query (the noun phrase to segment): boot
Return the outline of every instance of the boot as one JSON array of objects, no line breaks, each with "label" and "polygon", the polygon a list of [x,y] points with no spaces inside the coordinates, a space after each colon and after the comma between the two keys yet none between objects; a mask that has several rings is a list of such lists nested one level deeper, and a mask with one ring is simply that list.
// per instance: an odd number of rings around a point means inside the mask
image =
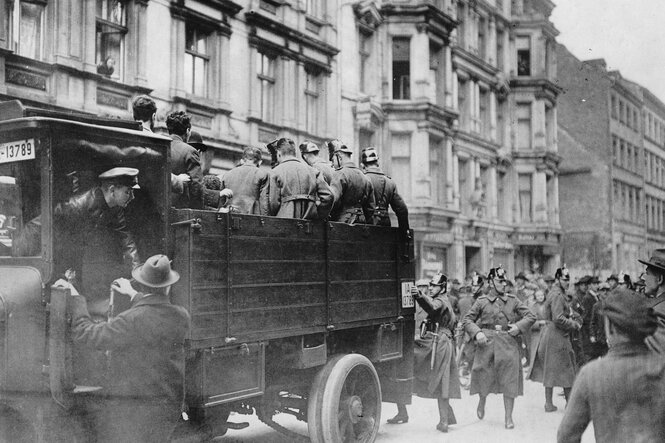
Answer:
[{"label": "boot", "polygon": [[553,388],[551,387],[545,387],[545,396],[546,402],[544,408],[546,412],[553,412],[557,410],[557,408],[553,403],[552,397],[553,395]]},{"label": "boot", "polygon": [[449,398],[437,398],[440,420],[436,428],[438,430],[447,434],[448,430],[448,422]]},{"label": "boot", "polygon": [[569,397],[570,397],[571,389],[570,387],[566,388],[562,388],[564,389],[564,395],[566,402],[566,406],[568,405]]},{"label": "boot", "polygon": [[407,423],[409,419],[407,409],[405,404],[402,404],[398,403],[397,405],[398,411],[396,416],[387,420],[388,425],[389,424],[398,424]]},{"label": "boot", "polygon": [[514,398],[509,397],[504,394],[503,398],[504,402],[505,414],[505,429],[513,429],[515,425],[512,418],[512,414],[514,405]]},{"label": "boot", "polygon": [[484,417],[485,413],[485,409],[486,397],[481,395],[479,399],[479,401],[477,409],[477,416],[481,421]]}]

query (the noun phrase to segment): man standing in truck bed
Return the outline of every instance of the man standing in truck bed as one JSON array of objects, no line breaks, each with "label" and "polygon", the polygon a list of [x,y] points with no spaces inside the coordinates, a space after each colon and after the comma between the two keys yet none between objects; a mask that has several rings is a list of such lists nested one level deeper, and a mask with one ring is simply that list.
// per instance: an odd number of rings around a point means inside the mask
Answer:
[{"label": "man standing in truck bed", "polygon": [[365,169],[366,176],[371,182],[373,187],[376,207],[373,216],[373,224],[380,226],[391,226],[390,218],[388,212],[388,207],[392,208],[397,217],[399,228],[405,231],[409,229],[408,216],[408,210],[406,205],[397,191],[396,183],[381,170],[378,164],[378,155],[374,146],[363,149],[361,156],[361,161]]},{"label": "man standing in truck bed", "polygon": [[351,161],[352,150],[338,140],[328,142],[329,155],[335,169],[331,185],[335,201],[330,220],[351,224],[364,221],[368,224],[372,224],[375,207],[375,198],[372,184],[362,171]]}]

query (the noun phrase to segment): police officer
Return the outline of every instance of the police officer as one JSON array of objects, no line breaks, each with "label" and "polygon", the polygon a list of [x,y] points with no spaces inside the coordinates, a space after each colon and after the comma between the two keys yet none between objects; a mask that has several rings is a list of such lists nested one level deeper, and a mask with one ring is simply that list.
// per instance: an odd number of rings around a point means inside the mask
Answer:
[{"label": "police officer", "polygon": [[375,209],[375,198],[372,183],[358,167],[351,161],[352,150],[338,140],[334,140],[327,143],[330,159],[335,170],[331,184],[335,202],[331,214],[331,220],[351,224],[364,220],[370,225],[373,221],[373,216]]},{"label": "police officer", "polygon": [[374,213],[374,224],[381,226],[390,226],[391,224],[388,212],[389,205],[396,214],[400,229],[405,230],[409,230],[408,215],[408,210],[406,205],[397,190],[395,182],[381,170],[378,164],[378,155],[374,147],[368,147],[363,149],[361,156],[361,161],[365,170],[365,174],[372,184],[374,190],[374,194],[376,207]]},{"label": "police officer", "polygon": [[476,415],[480,419],[484,418],[486,398],[489,393],[503,393],[506,429],[514,429],[512,414],[515,397],[523,394],[522,368],[520,362],[520,346],[517,336],[529,329],[536,319],[535,315],[515,296],[506,292],[506,278],[504,269],[500,266],[489,271],[488,279],[492,287],[488,293],[480,296],[463,319],[462,323],[467,333],[475,340],[477,345],[473,362],[470,387],[470,394],[478,393],[480,397]]},{"label": "police officer", "polygon": [[320,150],[317,145],[310,141],[305,141],[298,146],[303,159],[306,163],[319,171],[328,185],[331,184],[334,171],[330,163],[320,158],[319,154]]}]

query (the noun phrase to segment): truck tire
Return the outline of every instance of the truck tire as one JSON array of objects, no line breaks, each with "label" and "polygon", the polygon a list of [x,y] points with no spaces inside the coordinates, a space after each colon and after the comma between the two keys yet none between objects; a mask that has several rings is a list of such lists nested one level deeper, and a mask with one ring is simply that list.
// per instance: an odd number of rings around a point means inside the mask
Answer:
[{"label": "truck tire", "polygon": [[308,409],[309,434],[312,442],[337,443],[357,442],[370,443],[376,439],[380,423],[381,403],[381,391],[378,375],[372,363],[361,354],[349,354],[333,357],[317,375],[311,388]]}]

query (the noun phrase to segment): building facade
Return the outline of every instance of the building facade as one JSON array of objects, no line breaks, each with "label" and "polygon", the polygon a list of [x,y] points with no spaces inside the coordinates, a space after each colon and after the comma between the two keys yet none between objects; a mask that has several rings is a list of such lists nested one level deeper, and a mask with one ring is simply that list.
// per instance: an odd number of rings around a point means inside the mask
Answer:
[{"label": "building facade", "polygon": [[419,275],[425,276],[441,269],[457,278],[501,264],[512,274],[520,271],[550,273],[559,265],[561,237],[558,216],[558,185],[556,53],[556,31],[549,19],[554,4],[548,0],[293,0],[10,0],[0,12],[0,99],[16,98],[37,106],[131,119],[131,99],[138,94],[150,94],[158,103],[158,128],[164,129],[165,115],[172,110],[186,110],[209,146],[203,164],[214,174],[232,168],[245,145],[260,146],[280,136],[319,143],[337,137],[357,149],[376,145],[382,166],[395,180],[407,203],[416,243]]},{"label": "building facade", "polygon": [[648,90],[622,77],[618,71],[608,71],[604,60],[580,61],[563,46],[558,46],[558,82],[564,91],[559,100],[559,144],[563,160],[560,173],[561,223],[564,233],[563,259],[574,269],[586,273],[607,274],[621,270],[637,276],[643,268],[636,260],[647,255],[654,249],[665,245],[664,205],[665,143],[665,105]]}]

